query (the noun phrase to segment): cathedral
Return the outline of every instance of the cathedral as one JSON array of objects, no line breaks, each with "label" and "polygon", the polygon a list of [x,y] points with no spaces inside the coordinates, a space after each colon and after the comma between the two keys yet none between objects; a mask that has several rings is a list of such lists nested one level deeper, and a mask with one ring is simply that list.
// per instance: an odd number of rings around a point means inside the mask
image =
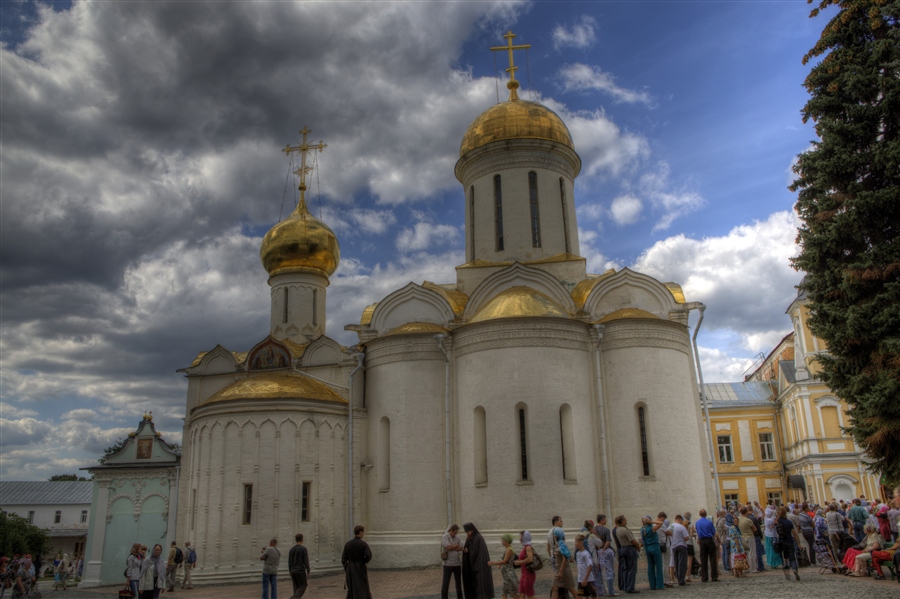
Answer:
[{"label": "cathedral", "polygon": [[487,537],[530,528],[539,538],[558,514],[573,528],[596,513],[625,514],[631,523],[660,510],[712,509],[715,503],[688,319],[690,310],[703,306],[686,300],[679,285],[626,269],[589,275],[579,249],[574,183],[582,164],[565,122],[546,106],[518,98],[510,32],[509,98],[483,111],[463,133],[455,171],[465,212],[465,263],[456,267],[456,281],[410,283],[364,309],[359,322],[344,327],[358,335],[358,345],[346,348],[326,335],[326,291],[340,260],[339,242],[331,229],[308,211],[304,197],[307,154],[325,147],[304,142],[284,150],[301,154],[300,201],[291,215],[268,230],[259,253],[269,277],[271,317],[269,334],[247,352],[216,346],[181,371],[189,378],[178,497],[176,539],[193,541],[200,558],[194,577],[223,581],[258,577],[260,549],[274,536],[287,548],[296,532],[304,533],[313,571],[340,569],[340,550],[356,524],[364,525],[376,569],[438,564],[438,541],[449,523],[474,522]]}]

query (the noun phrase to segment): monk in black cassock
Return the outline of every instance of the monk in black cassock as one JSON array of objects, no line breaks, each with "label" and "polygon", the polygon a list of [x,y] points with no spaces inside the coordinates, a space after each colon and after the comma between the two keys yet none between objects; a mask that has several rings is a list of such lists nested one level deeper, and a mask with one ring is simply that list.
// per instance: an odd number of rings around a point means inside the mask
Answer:
[{"label": "monk in black cassock", "polygon": [[342,552],[341,561],[345,571],[347,592],[346,599],[372,599],[367,574],[367,563],[371,560],[372,556],[369,546],[363,539],[365,528],[359,525],[354,528],[355,537],[346,543]]},{"label": "monk in black cassock", "polygon": [[489,556],[486,543],[482,535],[472,523],[466,523],[463,527],[467,537],[463,550],[462,571],[464,599],[492,599],[494,595],[494,586],[491,568],[488,564]]}]

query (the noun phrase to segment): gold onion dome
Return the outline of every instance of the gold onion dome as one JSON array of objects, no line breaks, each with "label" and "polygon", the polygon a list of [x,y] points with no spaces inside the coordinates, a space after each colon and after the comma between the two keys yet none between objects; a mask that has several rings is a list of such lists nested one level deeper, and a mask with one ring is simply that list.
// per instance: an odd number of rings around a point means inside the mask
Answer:
[{"label": "gold onion dome", "polygon": [[324,223],[313,216],[309,211],[303,196],[291,215],[271,228],[264,237],[260,250],[261,261],[270,276],[292,272],[323,271],[327,277],[334,273],[340,261],[340,247],[334,232]]},{"label": "gold onion dome", "polygon": [[495,141],[524,138],[551,140],[562,144],[574,150],[574,146],[570,132],[560,117],[550,109],[536,102],[515,99],[499,103],[486,110],[470,124],[462,140],[460,148],[460,158],[473,149]]},{"label": "gold onion dome", "polygon": [[475,323],[504,318],[543,317],[568,318],[568,314],[554,301],[543,293],[525,286],[516,286],[505,290],[494,297],[482,307],[477,312],[468,322]]}]

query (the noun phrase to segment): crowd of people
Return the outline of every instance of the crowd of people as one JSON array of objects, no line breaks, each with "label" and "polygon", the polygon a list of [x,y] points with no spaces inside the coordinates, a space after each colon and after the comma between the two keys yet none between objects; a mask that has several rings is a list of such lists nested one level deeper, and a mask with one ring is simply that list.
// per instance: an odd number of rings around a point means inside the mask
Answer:
[{"label": "crowd of people", "polygon": [[473,523],[464,524],[462,534],[455,523],[444,534],[440,544],[443,569],[441,598],[449,599],[451,581],[455,582],[456,599],[486,599],[495,597],[491,568],[499,567],[502,577],[500,595],[505,599],[525,599],[535,596],[535,581],[545,562],[551,581],[551,599],[581,596],[613,596],[636,593],[635,581],[643,554],[651,591],[703,582],[718,582],[721,571],[737,578],[772,569],[781,569],[787,580],[800,581],[800,567],[817,565],[819,572],[885,578],[884,566],[900,571],[900,486],[890,502],[869,501],[863,496],[848,503],[834,501],[826,506],[806,503],[761,506],[758,502],[730,503],[712,517],[701,509],[695,522],[688,511],[670,518],[665,512],[642,517],[636,536],[624,515],[616,516],[610,529],[606,514],[598,514],[596,520],[586,520],[571,544],[567,541],[562,518],[553,517],[545,546],[536,547],[530,530],[518,533],[518,547],[514,546],[514,534],[503,534],[497,559],[490,559],[487,543]]},{"label": "crowd of people", "polygon": [[180,584],[182,589],[193,589],[191,574],[197,563],[197,555],[189,541],[185,541],[183,549],[179,548],[176,541],[172,541],[168,554],[164,559],[162,545],[157,543],[148,554],[148,546],[140,543],[133,544],[126,560],[124,575],[128,586],[134,598],[155,599],[165,591],[173,592],[178,582],[178,571],[184,569]]},{"label": "crowd of people", "polygon": [[[10,597],[33,597],[38,596],[37,581],[41,573],[42,564],[39,557],[34,557],[30,554],[21,555],[16,553],[12,558],[4,556],[0,558],[0,599],[6,598],[8,592]],[[73,559],[66,553],[56,553],[54,560],[43,572],[44,576],[54,576],[53,590],[67,590],[70,581],[78,581],[82,575],[83,559],[79,554],[75,554]]]}]

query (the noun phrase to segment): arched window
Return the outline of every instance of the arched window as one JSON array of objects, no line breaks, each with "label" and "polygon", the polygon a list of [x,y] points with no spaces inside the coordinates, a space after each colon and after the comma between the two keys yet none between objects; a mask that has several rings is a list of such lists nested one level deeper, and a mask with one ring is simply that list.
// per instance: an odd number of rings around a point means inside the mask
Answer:
[{"label": "arched window", "polygon": [[838,413],[838,408],[835,406],[825,406],[820,408],[822,420],[822,423],[824,427],[823,433],[825,438],[832,439],[838,439],[842,438]]},{"label": "arched window", "polygon": [[529,480],[528,459],[527,406],[524,404],[517,404],[516,409],[517,431],[519,471],[519,480],[524,481]]},{"label": "arched window", "polygon": [[312,322],[313,326],[317,326],[318,322],[317,306],[318,302],[318,296],[317,289],[313,289],[312,298]]},{"label": "arched window", "polygon": [[484,408],[480,406],[475,408],[474,415],[474,477],[476,485],[486,485],[488,481],[487,456],[486,450],[487,446],[486,415]]},{"label": "arched window", "polygon": [[563,479],[567,481],[573,481],[577,479],[575,463],[576,458],[573,416],[571,407],[567,404],[563,404],[560,408],[559,414],[562,458],[562,469]]},{"label": "arched window", "polygon": [[501,176],[497,174],[494,178],[495,208],[496,242],[496,247],[497,251],[503,251],[504,247],[502,213],[502,199]]},{"label": "arched window", "polygon": [[470,257],[470,261],[475,259],[475,238],[474,234],[475,218],[474,212],[475,206],[475,195],[474,186],[470,186],[469,203],[469,231]]},{"label": "arched window", "polygon": [[571,253],[571,249],[569,235],[568,222],[567,203],[564,178],[560,177],[559,179],[560,193],[560,197],[563,221],[565,244],[565,249],[566,253]]},{"label": "arched window", "polygon": [[642,476],[651,476],[647,425],[647,420],[646,407],[640,404],[637,409],[641,457],[642,471]]},{"label": "arched window", "polygon": [[378,462],[378,478],[380,491],[388,491],[390,488],[390,450],[391,443],[390,438],[390,422],[389,418],[385,416],[380,419]]},{"label": "arched window", "polygon": [[288,307],[289,291],[288,287],[284,287],[283,292],[283,323],[288,323]]},{"label": "arched window", "polygon": [[532,171],[528,173],[531,229],[533,247],[537,248],[541,248],[540,226],[538,202],[537,174]]}]

